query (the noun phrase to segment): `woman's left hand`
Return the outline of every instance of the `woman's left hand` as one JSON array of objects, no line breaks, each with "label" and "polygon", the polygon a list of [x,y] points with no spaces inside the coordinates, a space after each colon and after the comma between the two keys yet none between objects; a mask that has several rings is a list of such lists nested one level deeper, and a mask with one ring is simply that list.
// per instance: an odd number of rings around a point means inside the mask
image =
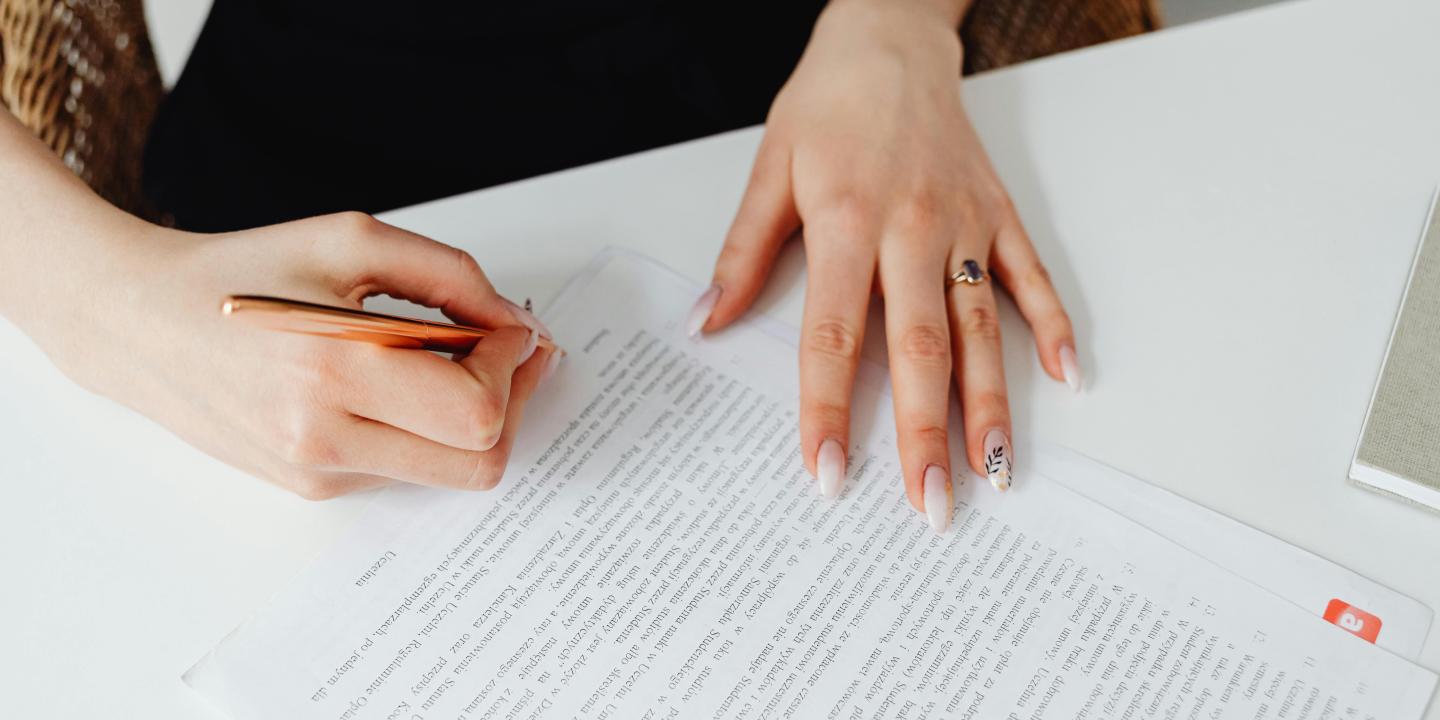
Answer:
[{"label": "woman's left hand", "polygon": [[1011,423],[992,282],[951,284],[946,280],[972,260],[1005,285],[1034,332],[1040,359],[1049,376],[1079,388],[1071,323],[962,106],[959,82],[962,52],[957,30],[961,8],[924,2],[885,3],[868,0],[837,0],[823,12],[799,65],[774,102],[747,189],[716,266],[713,287],[696,303],[691,332],[719,330],[737,319],[756,298],[782,245],[803,225],[808,274],[800,351],[802,452],[824,495],[837,496],[845,474],[851,402],[872,285],[883,293],[898,442],[908,500],[941,532],[948,526],[953,505],[947,424],[951,376],[959,386],[969,466],[1002,491],[1008,487],[1012,462]]}]

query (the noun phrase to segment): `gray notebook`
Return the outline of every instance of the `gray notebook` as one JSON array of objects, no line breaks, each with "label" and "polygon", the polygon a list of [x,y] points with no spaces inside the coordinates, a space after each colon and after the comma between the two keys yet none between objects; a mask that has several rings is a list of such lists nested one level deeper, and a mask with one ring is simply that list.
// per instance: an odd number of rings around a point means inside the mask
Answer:
[{"label": "gray notebook", "polygon": [[1437,216],[1438,191],[1431,207],[1386,354],[1351,467],[1350,478],[1362,486],[1396,495],[1440,510],[1440,220]]}]

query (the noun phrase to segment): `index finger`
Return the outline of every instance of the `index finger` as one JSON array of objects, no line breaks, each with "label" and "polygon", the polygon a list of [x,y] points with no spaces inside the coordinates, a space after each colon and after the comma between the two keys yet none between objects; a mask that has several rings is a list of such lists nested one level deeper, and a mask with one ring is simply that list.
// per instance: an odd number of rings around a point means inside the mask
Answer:
[{"label": "index finger", "polygon": [[386,223],[362,213],[340,213],[299,222],[315,223],[325,239],[315,245],[323,267],[331,268],[343,293],[355,302],[383,293],[438,309],[457,322],[488,327],[528,323],[500,297],[476,260],[468,252]]}]

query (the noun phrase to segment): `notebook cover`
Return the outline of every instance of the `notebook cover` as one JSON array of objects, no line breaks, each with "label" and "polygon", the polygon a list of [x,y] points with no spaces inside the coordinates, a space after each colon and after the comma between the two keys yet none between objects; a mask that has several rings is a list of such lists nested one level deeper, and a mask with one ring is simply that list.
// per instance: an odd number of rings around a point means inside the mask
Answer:
[{"label": "notebook cover", "polygon": [[1356,453],[1355,462],[1440,492],[1440,220],[1436,216],[1437,203],[1432,200],[1430,215],[1416,257]]}]

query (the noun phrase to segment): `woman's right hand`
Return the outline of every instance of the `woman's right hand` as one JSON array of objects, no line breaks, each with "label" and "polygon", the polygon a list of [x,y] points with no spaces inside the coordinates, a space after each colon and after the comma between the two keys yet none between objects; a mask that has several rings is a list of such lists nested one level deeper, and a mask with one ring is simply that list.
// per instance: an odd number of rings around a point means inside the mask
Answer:
[{"label": "woman's right hand", "polygon": [[[16,319],[66,373],[81,384],[150,416],[205,452],[308,498],[321,499],[394,481],[461,489],[490,489],[500,480],[527,399],[560,358],[537,347],[537,335],[550,335],[531,314],[498,295],[474,259],[461,250],[349,212],[223,235],[194,235],[133,222],[101,256],[85,260],[94,270],[71,279],[70,298],[47,306],[46,317]],[[261,294],[357,308],[366,297],[384,293],[440,309],[457,322],[497,329],[466,356],[453,361],[432,353],[261,330],[224,318],[218,310],[224,295]]]}]

